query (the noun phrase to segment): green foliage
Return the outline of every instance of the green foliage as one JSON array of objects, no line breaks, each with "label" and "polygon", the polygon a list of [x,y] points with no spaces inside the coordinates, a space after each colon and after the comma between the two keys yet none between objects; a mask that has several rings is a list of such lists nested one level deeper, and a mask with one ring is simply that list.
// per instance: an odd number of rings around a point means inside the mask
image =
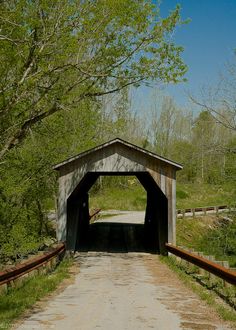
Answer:
[{"label": "green foliage", "polygon": [[[203,110],[195,119],[192,113],[183,109],[179,109],[172,98],[165,96],[162,97],[158,96],[153,102],[157,109],[158,113],[153,112],[150,126],[152,146],[154,151],[163,156],[174,160],[183,165],[183,169],[179,174],[179,180],[182,182],[221,184],[227,181],[229,182],[236,181],[236,147],[235,132],[220,124],[209,111]],[[221,116],[226,119],[228,114],[227,110],[221,110]]]},{"label": "green foliage", "polygon": [[177,245],[183,246],[194,249],[197,251],[201,251],[207,255],[211,255],[215,256],[217,260],[228,260],[231,267],[236,267],[236,244],[235,240],[236,234],[236,219],[235,215],[227,214],[226,216],[231,218],[232,221],[225,222],[220,216],[217,221],[216,216],[208,216],[196,218],[180,219],[177,220]]},{"label": "green foliage", "polygon": [[34,125],[55,113],[76,108],[85,100],[97,101],[99,96],[113,93],[131,85],[137,86],[148,81],[163,82],[180,82],[186,71],[186,67],[181,58],[183,48],[173,43],[171,36],[176,26],[182,24],[179,5],[165,18],[160,17],[159,7],[153,4],[151,0],[90,1],[74,0],[37,1],[31,2],[27,0],[16,1],[15,0],[1,1],[1,42],[0,59],[2,64],[0,70],[1,83],[0,104],[0,133],[1,137],[0,150],[0,158],[4,157],[6,153],[24,140]]},{"label": "green foliage", "polygon": [[219,223],[215,228],[211,228],[200,237],[199,238],[198,245],[205,253],[214,255],[218,258],[222,259],[227,258],[230,262],[232,267],[236,267],[236,239],[235,241],[236,233],[236,216],[231,221]]},{"label": "green foliage", "polygon": [[[179,6],[167,18],[161,18],[158,6],[149,0],[95,1],[68,0],[30,2],[26,0],[16,1],[2,1],[0,59],[3,64],[0,69],[0,178],[0,254],[2,259],[19,257],[36,249],[51,234],[46,214],[49,209],[54,209],[57,193],[56,173],[52,169],[52,165],[110,139],[119,136],[183,164],[184,170],[179,172],[178,181],[182,183],[177,188],[177,208],[185,208],[230,203],[235,200],[236,163],[234,150],[236,145],[235,134],[215,123],[212,113],[204,111],[195,119],[191,112],[178,108],[170,97],[164,97],[160,105],[160,115],[154,114],[150,127],[130,111],[129,86],[153,82],[179,82],[187,70],[181,59],[182,48],[174,44],[170,38],[176,26],[182,24]],[[146,193],[139,184],[130,184],[130,178],[110,178],[98,181],[91,193],[91,207],[145,210]]]},{"label": "green foliage", "polygon": [[8,199],[7,203],[0,200],[1,213],[0,234],[0,263],[10,258],[11,259],[21,258],[31,252],[37,251],[37,250],[42,243],[42,236],[39,232],[39,223],[37,218],[37,214],[35,214],[33,208],[29,209],[25,206],[21,207],[19,205],[13,204]]},{"label": "green foliage", "polygon": [[[137,86],[148,81],[179,82],[187,69],[181,59],[182,48],[174,44],[169,38],[176,26],[182,24],[179,6],[166,18],[161,18],[158,6],[148,0],[134,1],[122,0],[118,2],[109,0],[90,2],[78,0],[48,1],[9,0],[1,2],[1,15],[0,20],[1,36],[0,59],[2,64],[0,68],[0,178],[0,253],[2,260],[19,257],[38,248],[47,236],[51,234],[47,219],[48,208],[54,208],[57,192],[56,175],[52,169],[52,165],[72,155],[90,148],[110,138],[120,135],[134,141],[141,130],[140,123],[128,112],[128,86],[133,85]],[[111,108],[108,112],[105,105],[107,97],[113,92],[117,93]],[[136,141],[145,141],[142,132]]]},{"label": "green foliage", "polygon": [[212,224],[212,218],[198,217],[194,218],[190,218],[184,219],[178,218],[177,221],[177,227],[176,231],[177,237],[177,245],[195,249],[199,248],[198,243],[199,238],[203,236]]},{"label": "green foliage", "polygon": [[25,281],[21,287],[11,289],[6,295],[2,295],[0,301],[0,328],[10,329],[13,321],[21,315],[28,309],[37,301],[56,289],[59,283],[65,278],[69,277],[68,272],[69,268],[72,264],[71,260],[66,260],[60,263],[60,264],[52,274],[48,275],[38,275]]},{"label": "green foliage", "polygon": [[1,250],[1,257],[6,259],[8,257],[13,258],[15,259],[20,257],[25,256],[31,252],[36,251],[38,251],[37,250],[39,246],[38,238],[36,234],[36,233],[29,232],[28,228],[23,225],[19,222],[18,223],[12,226],[7,235],[6,241],[2,243]]},{"label": "green foliage", "polygon": [[[135,177],[102,177],[92,188],[90,192],[90,203],[91,207],[106,209],[129,210],[145,210],[146,204],[146,192]],[[236,197],[236,190],[233,183],[228,183],[220,185],[206,184],[179,183],[177,177],[177,189],[176,193],[177,197],[177,209],[191,208],[198,207],[221,205],[233,205]]]},{"label": "green foliage", "polygon": [[[219,184],[208,184],[204,183],[204,184],[196,182],[192,183],[181,183],[177,175],[177,208],[180,209],[189,208],[210,206],[225,205],[234,205],[236,198],[236,191],[234,182],[227,182]],[[183,199],[179,195],[179,191],[183,191],[185,196]]]},{"label": "green foliage", "polygon": [[176,195],[177,199],[184,199],[188,197],[188,193],[182,190],[178,190],[177,188]]},{"label": "green foliage", "polygon": [[99,119],[99,111],[93,106],[89,106],[84,103],[80,111],[73,110],[69,113],[61,113],[55,114],[54,120],[48,118],[43,125],[38,125],[25,140],[23,145],[19,148],[14,149],[9,152],[4,163],[0,167],[0,174],[1,178],[0,189],[0,254],[2,262],[9,258],[14,260],[38,249],[43,243],[48,236],[53,234],[47,219],[47,212],[50,208],[54,209],[57,190],[57,179],[55,171],[52,170],[52,165],[66,158],[72,154],[76,153],[95,145],[95,140],[90,139],[94,134],[94,130]]},{"label": "green foliage", "polygon": [[90,195],[90,206],[93,208],[100,208],[104,210],[108,209],[123,210],[144,210],[146,206],[146,192],[142,186],[139,183],[135,177],[102,177],[102,187],[100,182],[97,183],[101,187],[96,186],[91,190]]}]

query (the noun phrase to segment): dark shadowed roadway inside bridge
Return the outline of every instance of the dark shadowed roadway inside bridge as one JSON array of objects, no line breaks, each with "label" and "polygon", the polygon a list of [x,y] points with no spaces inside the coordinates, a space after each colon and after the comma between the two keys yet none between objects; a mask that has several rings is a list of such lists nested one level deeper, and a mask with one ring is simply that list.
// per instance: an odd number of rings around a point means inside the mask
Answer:
[{"label": "dark shadowed roadway inside bridge", "polygon": [[144,212],[127,212],[124,217],[124,214],[102,219],[90,225],[89,231],[87,237],[84,237],[84,240],[77,247],[77,251],[90,251],[103,252],[116,253],[139,252],[156,252],[155,244],[145,230],[144,223]]}]

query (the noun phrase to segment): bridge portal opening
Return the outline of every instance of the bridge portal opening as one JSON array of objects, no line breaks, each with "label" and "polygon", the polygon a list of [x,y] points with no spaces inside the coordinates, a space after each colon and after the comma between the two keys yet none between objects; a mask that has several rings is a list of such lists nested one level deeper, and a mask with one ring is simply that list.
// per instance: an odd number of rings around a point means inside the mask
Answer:
[{"label": "bridge portal opening", "polygon": [[176,244],[176,172],[182,168],[182,166],[170,160],[121,139],[117,138],[74,156],[54,166],[54,169],[58,171],[59,175],[58,209],[57,234],[58,241],[62,241],[66,243],[67,249],[74,251],[83,246],[84,242],[88,242],[89,228],[89,191],[99,177],[99,176],[118,175],[126,176],[134,175],[146,191],[146,202],[143,231],[144,242],[154,251],[161,254],[166,254],[165,242]]},{"label": "bridge portal opening", "polygon": [[122,173],[122,177],[128,177],[132,176],[137,179],[145,191],[146,196],[143,217],[140,222],[140,215],[136,222],[134,215],[130,221],[128,216],[121,221],[117,221],[118,217],[115,217],[108,222],[106,220],[97,222],[91,224],[89,220],[90,196],[90,191],[100,177],[114,177],[121,176],[121,173],[99,172],[100,173],[88,172],[81,181],[67,200],[67,244],[72,244],[67,248],[77,251],[86,251],[90,250],[95,251],[118,252],[148,252],[165,254],[165,244],[168,240],[168,200],[151,176],[148,172]]}]

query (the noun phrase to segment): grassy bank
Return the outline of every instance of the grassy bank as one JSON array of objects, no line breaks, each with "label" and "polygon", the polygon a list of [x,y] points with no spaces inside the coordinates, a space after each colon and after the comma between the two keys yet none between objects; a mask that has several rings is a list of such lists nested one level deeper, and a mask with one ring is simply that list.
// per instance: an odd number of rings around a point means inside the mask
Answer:
[{"label": "grassy bank", "polygon": [[177,219],[177,226],[176,230],[177,234],[177,245],[195,249],[196,251],[200,251],[207,255],[212,255],[218,260],[225,260],[229,262],[230,267],[236,267],[236,243],[235,239],[236,235],[236,216],[233,214],[226,214],[234,221],[230,222],[225,222],[221,220],[217,216],[211,215],[193,218]]},{"label": "grassy bank", "polygon": [[174,258],[168,257],[160,257],[160,260],[168,265],[178,276],[185,284],[185,285],[189,287],[203,300],[210,306],[214,308],[217,313],[223,320],[231,322],[232,328],[236,327],[236,311],[232,308],[230,308],[227,304],[221,303],[219,303],[219,298],[217,294],[213,291],[201,286],[201,285],[196,282],[193,278],[185,273],[185,271],[178,266]]},{"label": "grassy bank", "polygon": [[224,204],[228,205],[235,204],[236,198],[236,188],[234,183],[227,183],[219,185],[213,184],[201,184],[197,183],[191,184],[185,184],[177,183],[177,193],[176,191],[177,199],[177,209],[185,208],[189,208],[209,206],[224,205]]},{"label": "grassy bank", "polygon": [[16,318],[20,317],[24,312],[35,304],[39,300],[55,290],[60,282],[61,283],[64,279],[69,277],[69,268],[72,264],[72,260],[63,260],[60,264],[51,274],[45,275],[37,275],[25,281],[21,287],[8,290],[8,293],[0,296],[0,329],[9,329]]},{"label": "grassy bank", "polygon": [[[215,185],[211,184],[183,184],[177,183],[177,209],[220,205],[225,204],[231,204],[235,203],[236,197],[236,187],[232,184]],[[96,208],[101,208],[104,210],[108,209],[127,210],[144,210],[146,206],[146,192],[141,185],[136,182],[132,185],[127,184],[122,186],[118,185],[105,186],[104,188],[90,193],[90,206]]]},{"label": "grassy bank", "polygon": [[105,187],[95,193],[90,193],[90,208],[100,208],[103,210],[111,209],[120,210],[137,210],[135,211],[145,210],[146,204],[146,192],[141,185],[130,186],[124,187],[119,186]]}]

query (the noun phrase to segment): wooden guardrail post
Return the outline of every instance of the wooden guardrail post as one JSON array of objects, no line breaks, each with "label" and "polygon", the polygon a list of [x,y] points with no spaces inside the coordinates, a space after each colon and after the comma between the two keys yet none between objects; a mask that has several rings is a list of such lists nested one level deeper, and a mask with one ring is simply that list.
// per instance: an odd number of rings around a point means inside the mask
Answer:
[{"label": "wooden guardrail post", "polygon": [[[215,275],[214,275],[210,272],[206,272],[207,274],[208,279],[210,282],[210,283],[214,281],[214,278],[216,278]],[[205,255],[207,256],[201,256],[203,257],[210,261],[215,262],[215,260],[214,256],[210,255]]]},{"label": "wooden guardrail post", "polygon": [[[226,268],[227,269],[229,269],[229,262],[227,261],[222,261],[222,266]],[[229,285],[224,279],[223,282],[224,287],[228,287]]]},{"label": "wooden guardrail post", "polygon": [[218,206],[216,206],[214,207],[216,215],[218,215],[218,210],[219,210]]},{"label": "wooden guardrail post", "polygon": [[191,213],[191,216],[194,218],[198,212],[203,212],[204,216],[205,215],[209,212],[207,211],[212,211],[217,215],[221,210],[225,210],[227,209],[230,211],[231,208],[225,205],[221,205],[219,206],[201,207],[185,209],[178,209],[177,212],[176,217],[180,217],[185,218],[186,214]]},{"label": "wooden guardrail post", "polygon": [[[214,275],[210,272],[208,272],[209,276],[209,281],[212,282],[213,282],[216,277],[215,275]],[[215,257],[211,255],[210,255],[206,257],[208,258],[207,259],[213,262],[215,262]]]},{"label": "wooden guardrail post", "polygon": [[[199,271],[198,269],[199,275],[204,276],[205,274],[205,270],[200,267],[199,266]],[[203,252],[197,252],[197,255],[203,258],[204,255]]]}]

